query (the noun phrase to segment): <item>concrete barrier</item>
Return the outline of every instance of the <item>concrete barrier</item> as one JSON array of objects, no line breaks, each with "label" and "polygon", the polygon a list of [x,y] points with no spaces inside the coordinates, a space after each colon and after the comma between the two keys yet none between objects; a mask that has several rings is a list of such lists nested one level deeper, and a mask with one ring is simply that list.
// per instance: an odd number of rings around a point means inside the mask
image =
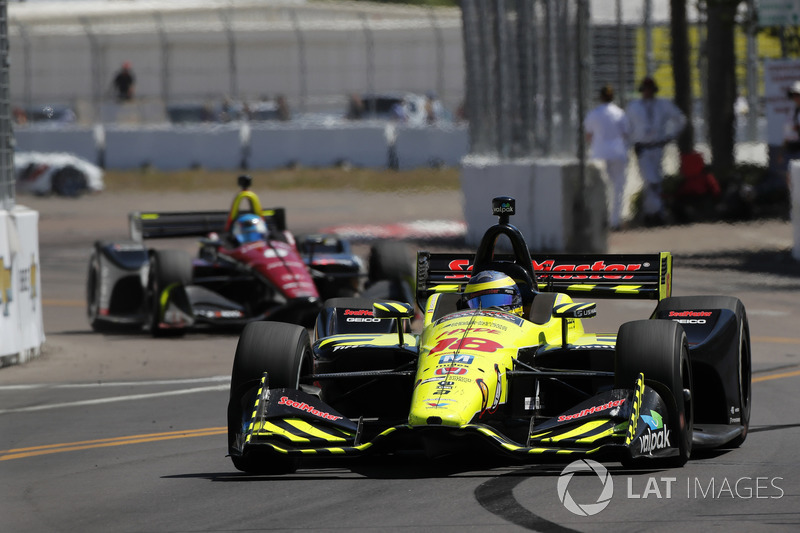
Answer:
[{"label": "concrete barrier", "polygon": [[[382,121],[358,121],[332,120],[330,124],[324,123],[281,122],[180,125],[110,125],[96,129],[67,126],[45,128],[27,127],[16,130],[17,150],[26,151],[71,153],[94,163],[102,160],[105,169],[131,169],[149,166],[162,170],[178,170],[198,167],[217,170],[236,170],[242,168],[266,170],[296,165],[310,167],[328,167],[346,163],[356,167],[382,169],[389,167],[389,137],[395,137],[395,148],[400,169],[412,169],[434,165],[457,166],[469,149],[467,126],[451,125],[440,127],[409,127]],[[387,130],[395,133],[387,136]]]},{"label": "concrete barrier", "polygon": [[0,210],[0,367],[25,362],[41,353],[41,347],[45,340],[42,316],[41,283],[38,238],[38,213],[23,206],[16,206],[10,211]]},{"label": "concrete barrier", "polygon": [[40,127],[33,126],[29,127],[16,127],[14,132],[15,142],[15,150],[23,152],[63,152],[72,154],[93,163],[98,162],[98,147],[93,128],[76,126]]},{"label": "concrete barrier", "polygon": [[241,126],[237,124],[189,126],[109,126],[105,128],[105,169],[129,169],[150,166],[160,170],[179,170],[199,167],[217,170],[240,169],[243,155],[241,138]]},{"label": "concrete barrier", "polygon": [[[586,182],[582,190],[580,186],[578,160],[560,160],[554,159],[501,161],[489,159],[468,157],[462,161],[461,183],[464,200],[464,218],[467,225],[466,242],[475,247],[480,241],[485,229],[498,221],[491,214],[491,199],[497,196],[510,196],[516,199],[516,213],[511,221],[523,234],[531,250],[546,252],[565,252],[602,253],[607,251],[607,213],[605,185],[598,167],[592,164],[587,165]],[[583,214],[575,211],[580,195],[587,204]]]},{"label": "concrete barrier", "polygon": [[329,167],[346,162],[356,167],[373,168],[386,168],[388,159],[388,146],[385,135],[385,125],[381,123],[336,123],[330,126],[320,125],[265,124],[253,125],[250,134],[249,152],[247,160],[249,169],[268,169],[281,168],[294,164],[310,167]]}]

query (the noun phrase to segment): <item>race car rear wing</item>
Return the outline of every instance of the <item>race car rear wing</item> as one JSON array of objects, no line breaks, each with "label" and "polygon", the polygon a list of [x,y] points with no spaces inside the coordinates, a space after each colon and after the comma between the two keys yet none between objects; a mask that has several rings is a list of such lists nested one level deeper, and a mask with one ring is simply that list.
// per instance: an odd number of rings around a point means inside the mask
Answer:
[{"label": "race car rear wing", "polygon": [[[133,241],[140,242],[144,239],[161,238],[171,238],[197,236],[203,236],[213,232],[221,233],[225,231],[226,222],[229,215],[229,211],[192,211],[190,212],[133,212],[129,214],[130,237]],[[286,227],[285,208],[280,208],[262,209],[262,215],[268,226],[280,231],[285,231]]]},{"label": "race car rear wing", "polygon": [[[573,297],[577,297],[661,300],[671,295],[672,279],[672,255],[668,252],[647,254],[531,254],[533,269],[536,275],[539,291],[565,293]],[[417,256],[416,295],[418,303],[422,309],[428,297],[434,293],[458,293],[469,280],[475,253],[435,253],[420,251]],[[515,257],[509,255],[496,255],[493,260],[513,262]]]}]

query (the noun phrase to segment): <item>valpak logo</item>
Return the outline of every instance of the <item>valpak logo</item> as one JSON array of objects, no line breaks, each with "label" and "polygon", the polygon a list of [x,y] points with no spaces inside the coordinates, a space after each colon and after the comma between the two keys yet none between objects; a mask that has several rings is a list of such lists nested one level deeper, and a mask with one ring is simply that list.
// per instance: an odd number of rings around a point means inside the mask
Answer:
[{"label": "valpak logo", "polygon": [[[606,508],[610,502],[613,495],[613,480],[605,467],[595,461],[588,459],[583,459],[569,463],[561,473],[557,483],[557,490],[560,501],[568,511],[580,516],[594,516]],[[578,503],[573,497],[569,490],[569,486],[576,472],[592,472],[600,479],[600,485],[595,491],[599,493],[593,503],[590,498],[588,503]]]},{"label": "valpak logo", "polygon": [[648,425],[647,433],[639,437],[640,452],[644,454],[651,454],[655,450],[659,450],[671,446],[669,439],[670,435],[670,431],[663,425],[663,420],[660,414],[651,410],[649,415],[640,415],[641,419]]}]

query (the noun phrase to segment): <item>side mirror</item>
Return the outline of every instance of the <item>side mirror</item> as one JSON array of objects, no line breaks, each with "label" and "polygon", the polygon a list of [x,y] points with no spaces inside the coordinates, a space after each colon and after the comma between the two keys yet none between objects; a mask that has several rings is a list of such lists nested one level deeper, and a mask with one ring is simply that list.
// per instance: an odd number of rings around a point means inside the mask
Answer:
[{"label": "side mirror", "polygon": [[373,303],[373,317],[381,319],[396,319],[399,338],[399,346],[403,346],[404,344],[402,319],[407,318],[413,318],[415,314],[413,306],[409,304],[395,301],[385,301],[383,302],[377,302]]},{"label": "side mirror", "polygon": [[393,301],[386,301],[384,302],[377,302],[373,304],[373,312],[375,318],[384,319],[389,319],[394,318],[398,319],[407,318],[413,318],[415,313],[413,308],[410,304]]},{"label": "side mirror", "polygon": [[596,316],[596,303],[592,302],[587,303],[567,303],[554,306],[553,311],[553,316],[557,318],[590,318]]},{"label": "side mirror", "polygon": [[553,317],[562,319],[562,326],[561,330],[562,338],[562,347],[566,348],[567,344],[568,326],[568,319],[575,319],[590,318],[596,316],[596,303],[591,302],[587,303],[567,303],[554,306],[553,311]]}]

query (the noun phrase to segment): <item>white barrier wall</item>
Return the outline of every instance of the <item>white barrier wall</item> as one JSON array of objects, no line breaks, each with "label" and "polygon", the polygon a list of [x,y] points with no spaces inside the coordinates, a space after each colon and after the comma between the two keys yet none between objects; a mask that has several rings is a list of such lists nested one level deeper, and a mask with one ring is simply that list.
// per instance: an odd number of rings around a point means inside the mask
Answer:
[{"label": "white barrier wall", "polygon": [[17,205],[10,211],[0,210],[0,367],[24,362],[40,354],[45,338],[42,316],[41,283],[38,238],[38,212]]},{"label": "white barrier wall", "polygon": [[791,165],[791,217],[793,229],[793,246],[792,255],[794,259],[800,261],[800,160],[792,160]]},{"label": "white barrier wall", "polygon": [[105,129],[105,169],[128,169],[151,166],[161,170],[178,170],[199,167],[216,170],[235,169],[240,167],[242,160],[241,126],[234,124],[229,125],[189,126],[142,126],[136,127],[110,126]]},{"label": "white barrier wall", "polygon": [[248,160],[248,169],[266,169],[283,168],[290,164],[296,164],[309,167],[329,167],[346,161],[355,167],[374,168],[386,168],[388,159],[388,148],[383,124],[362,124],[337,123],[331,126],[319,125],[298,126],[289,124],[263,125],[253,126],[250,133],[250,147]]},{"label": "white barrier wall", "polygon": [[69,126],[59,126],[46,128],[35,128],[15,127],[14,133],[16,150],[26,152],[47,152],[70,153],[92,163],[97,163],[98,148],[93,129],[89,127]]},{"label": "white barrier wall", "polygon": [[[374,121],[353,122],[337,121],[330,124],[265,123],[253,124],[234,123],[185,126],[162,125],[156,126],[108,126],[101,130],[97,143],[91,128],[17,128],[17,151],[58,152],[73,153],[93,163],[99,161],[104,140],[104,164],[106,169],[131,169],[149,166],[162,170],[178,170],[198,167],[217,170],[235,170],[243,168],[267,170],[296,165],[311,167],[329,167],[345,162],[356,167],[381,169],[387,168],[389,159],[388,122]],[[433,165],[457,166],[469,150],[468,128],[464,125],[450,125],[441,127],[416,127],[394,126],[395,146],[400,169],[411,169]]]},{"label": "white barrier wall", "polygon": [[[468,157],[462,163],[461,182],[464,199],[464,218],[467,225],[466,242],[476,247],[487,228],[498,221],[491,213],[491,199],[498,196],[510,196],[516,199],[516,213],[510,220],[523,234],[530,249],[534,251],[601,253],[607,251],[607,212],[605,187],[598,166],[587,164],[586,185],[580,189],[577,161],[548,159],[501,161]],[[576,220],[576,201],[581,193],[587,203],[586,215]]]}]

